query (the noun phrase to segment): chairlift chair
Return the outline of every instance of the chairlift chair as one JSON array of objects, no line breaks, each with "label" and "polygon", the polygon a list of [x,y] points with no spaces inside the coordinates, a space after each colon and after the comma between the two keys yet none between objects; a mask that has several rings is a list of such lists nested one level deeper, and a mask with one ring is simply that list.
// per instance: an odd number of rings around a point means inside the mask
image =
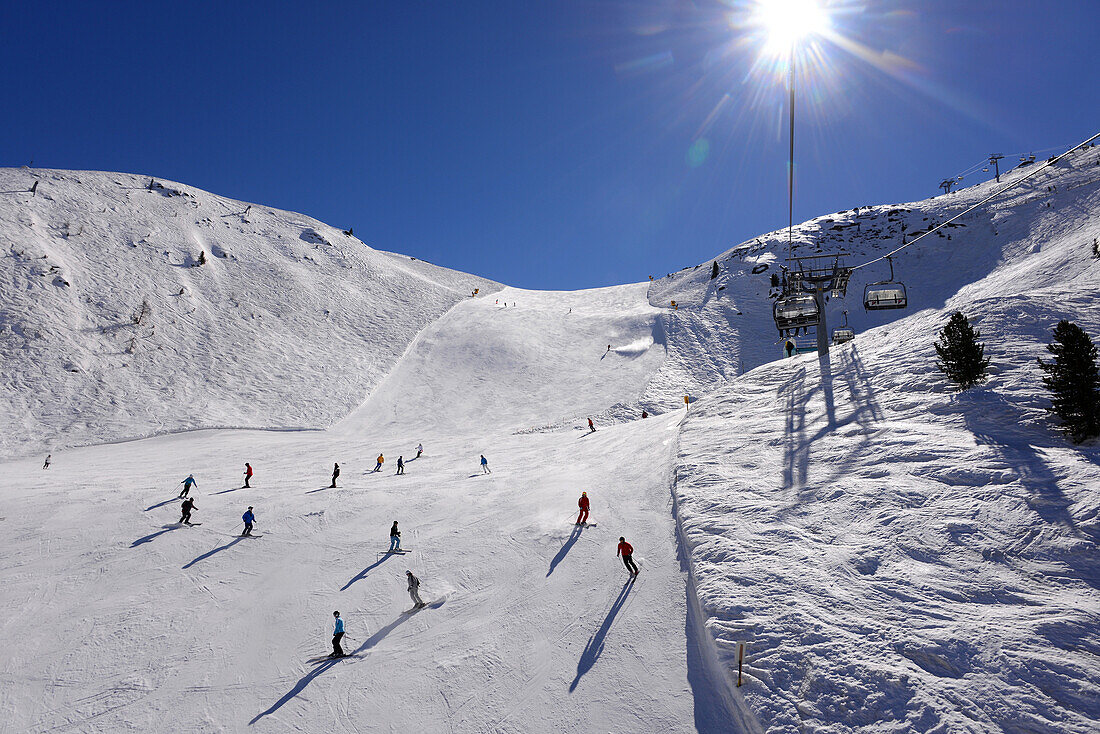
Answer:
[{"label": "chairlift chair", "polygon": [[864,298],[865,309],[869,311],[898,309],[907,308],[907,295],[905,286],[902,282],[894,280],[894,274],[892,264],[892,258],[888,257],[891,275],[889,280],[869,284],[865,287]]},{"label": "chairlift chair", "polygon": [[834,345],[840,345],[854,340],[855,334],[854,330],[849,327],[839,327],[833,330],[832,339]]},{"label": "chairlift chair", "polygon": [[799,328],[815,326],[819,323],[820,315],[814,295],[802,293],[804,294],[789,294],[781,296],[775,303],[773,307],[773,316],[778,330],[782,333]]},{"label": "chairlift chair", "polygon": [[840,345],[854,340],[855,334],[854,330],[847,325],[847,310],[844,310],[844,324],[832,330],[832,343],[835,345]]}]

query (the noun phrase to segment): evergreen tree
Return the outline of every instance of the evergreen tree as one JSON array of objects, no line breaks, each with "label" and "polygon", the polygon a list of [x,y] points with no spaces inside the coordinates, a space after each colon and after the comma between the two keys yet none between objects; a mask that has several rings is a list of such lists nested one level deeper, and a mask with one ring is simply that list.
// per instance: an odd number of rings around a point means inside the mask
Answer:
[{"label": "evergreen tree", "polygon": [[1046,347],[1054,356],[1054,360],[1046,363],[1039,359],[1039,365],[1047,374],[1042,383],[1052,392],[1052,412],[1062,419],[1072,439],[1076,443],[1100,434],[1100,376],[1097,365],[1097,349],[1086,332],[1073,323],[1062,319],[1053,331],[1053,342]]},{"label": "evergreen tree", "polygon": [[718,277],[719,271],[719,267],[716,261],[714,261],[712,267],[710,278],[713,280]]},{"label": "evergreen tree", "polygon": [[959,311],[952,315],[947,324],[940,333],[940,340],[933,344],[939,357],[937,367],[964,390],[973,386],[984,379],[989,360],[984,357],[984,345],[978,342],[980,335],[969,323],[968,319]]}]

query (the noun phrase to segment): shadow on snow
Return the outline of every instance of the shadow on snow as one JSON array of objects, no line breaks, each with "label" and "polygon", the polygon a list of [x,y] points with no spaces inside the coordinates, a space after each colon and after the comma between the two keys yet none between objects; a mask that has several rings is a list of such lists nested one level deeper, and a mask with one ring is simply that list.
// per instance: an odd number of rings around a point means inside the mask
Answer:
[{"label": "shadow on snow", "polygon": [[242,541],[245,537],[241,536],[236,538],[225,545],[215,548],[197,557],[182,567],[182,569],[187,569],[199,562],[208,558],[219,552],[229,548]]},{"label": "shadow on snow", "polygon": [[377,567],[396,554],[392,553],[387,553],[375,562],[361,571],[361,572],[346,583],[341,589],[341,591],[345,591],[353,584],[359,580],[363,579],[370,571]]},{"label": "shadow on snow", "polygon": [[265,717],[272,714],[307,688],[312,681],[348,657],[357,657],[361,653],[374,647],[399,626],[414,615],[402,613],[393,621],[373,634],[370,638],[344,658],[323,659],[310,671],[297,682],[295,686],[267,709],[257,715],[249,722],[250,726]]},{"label": "shadow on snow", "polygon": [[612,626],[616,617],[623,607],[628,599],[634,583],[634,577],[625,583],[600,627],[591,637],[585,647],[577,666],[577,673],[569,688],[570,693],[574,692],[582,677],[595,665],[603,650],[606,637]]},{"label": "shadow on snow", "polygon": [[548,571],[546,575],[548,577],[552,574],[556,567],[565,557],[573,546],[580,538],[582,530],[582,526],[576,525],[574,529],[557,554],[552,560]]}]

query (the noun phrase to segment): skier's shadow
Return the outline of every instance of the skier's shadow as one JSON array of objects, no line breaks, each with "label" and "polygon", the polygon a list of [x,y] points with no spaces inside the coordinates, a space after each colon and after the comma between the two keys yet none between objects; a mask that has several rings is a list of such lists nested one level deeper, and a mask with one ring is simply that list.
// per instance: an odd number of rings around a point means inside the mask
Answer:
[{"label": "skier's shadow", "polygon": [[171,525],[165,525],[163,529],[141,538],[134,541],[131,545],[132,548],[150,542],[159,536],[176,529],[181,526],[178,524]]},{"label": "skier's shadow", "polygon": [[174,497],[148,507],[143,511],[147,512],[156,509],[171,503],[180,498]]},{"label": "skier's shadow", "polygon": [[224,545],[211,550],[197,557],[182,567],[182,569],[187,569],[199,562],[208,558],[221,551],[229,548],[243,540],[243,537],[238,537]]},{"label": "skier's shadow", "polygon": [[556,567],[565,557],[573,546],[580,538],[582,531],[582,526],[576,525],[570,535],[557,554],[552,560],[548,571],[545,577],[549,577],[552,574]]},{"label": "skier's shadow", "polygon": [[245,487],[239,487],[237,488],[232,488],[219,492],[211,493],[214,495],[218,495],[236,491]]},{"label": "skier's shadow", "polygon": [[586,646],[578,663],[576,676],[569,687],[570,694],[575,690],[580,680],[595,664],[603,651],[606,635],[610,630],[615,618],[625,604],[633,587],[634,578],[630,578],[623,587],[599,629],[591,637]]},{"label": "skier's shadow", "polygon": [[305,493],[308,494],[314,493],[334,488],[336,487],[328,486],[323,486],[323,487],[316,489],[308,491]]},{"label": "skier's shadow", "polygon": [[391,553],[387,553],[374,563],[362,570],[359,574],[354,577],[341,588],[341,591],[345,591],[353,584],[359,580],[363,579],[369,572],[383,563],[395,554]]},{"label": "skier's shadow", "polygon": [[[250,727],[262,718],[275,712],[288,702],[299,695],[311,682],[322,674],[342,661],[338,658],[325,659],[299,680],[292,689],[285,694],[268,709],[258,714],[249,722]],[[409,619],[413,615],[402,614],[388,625],[380,629],[360,646],[346,657],[359,657],[359,654],[375,646],[395,629]]]}]

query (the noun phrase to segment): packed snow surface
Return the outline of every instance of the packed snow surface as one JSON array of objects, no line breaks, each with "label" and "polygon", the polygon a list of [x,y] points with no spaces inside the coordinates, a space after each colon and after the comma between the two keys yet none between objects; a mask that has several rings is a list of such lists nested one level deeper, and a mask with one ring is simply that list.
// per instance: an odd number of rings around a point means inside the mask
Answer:
[{"label": "packed snow surface", "polygon": [[[710,261],[644,284],[559,293],[518,290],[376,250],[309,218],[222,199],[191,188],[116,174],[0,170],[11,190],[40,186],[2,202],[0,224],[13,249],[3,264],[2,339],[6,455],[0,470],[0,648],[0,731],[855,732],[1090,732],[1100,727],[1100,449],[1069,444],[1049,414],[1035,361],[1058,319],[1068,318],[1100,337],[1094,237],[1100,237],[1097,148],[1074,156],[894,258],[895,275],[910,290],[909,310],[865,314],[859,305],[863,284],[890,277],[885,261],[856,271],[847,297],[828,304],[833,326],[846,316],[859,335],[824,359],[812,353],[779,362],[769,278],[788,254],[779,232],[744,243]],[[948,218],[991,191],[992,182],[926,201],[828,215],[796,227],[797,254],[843,249],[857,265]],[[972,317],[993,360],[989,381],[957,394],[935,369],[932,341],[955,308]],[[178,482],[192,472],[198,481],[193,527],[178,526]],[[326,659],[336,609],[347,623],[346,660]],[[642,573],[632,584],[614,551],[620,535],[633,543]],[[411,613],[405,570],[418,574],[427,608]],[[198,426],[311,427],[311,431],[204,430],[152,435]],[[580,491],[592,497],[592,527],[573,527]],[[239,539],[241,512],[252,505],[260,538]],[[130,318],[145,298],[155,319],[147,337]],[[54,451],[49,470],[41,462],[50,448],[127,437],[152,438]],[[406,555],[385,555],[392,521],[399,520]],[[135,239],[139,229],[155,227],[168,247]],[[250,489],[240,487],[246,460],[257,470]],[[333,462],[342,465],[337,489],[329,487]]]}]

